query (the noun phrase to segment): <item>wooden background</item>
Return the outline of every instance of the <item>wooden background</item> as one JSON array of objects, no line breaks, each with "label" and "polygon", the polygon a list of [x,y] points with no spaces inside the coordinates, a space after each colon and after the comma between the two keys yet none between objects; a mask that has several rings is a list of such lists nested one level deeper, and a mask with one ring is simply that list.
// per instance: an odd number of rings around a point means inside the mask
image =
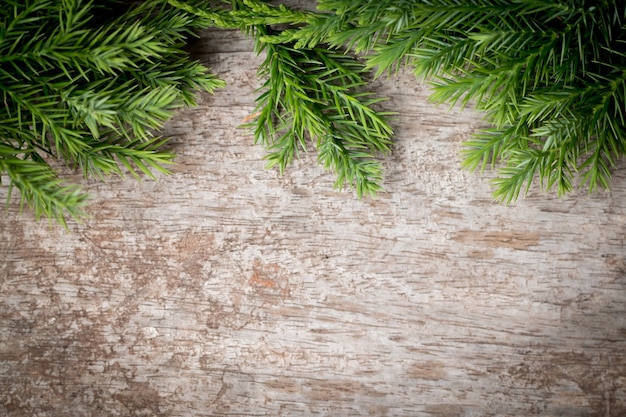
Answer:
[{"label": "wooden background", "polygon": [[178,158],[173,175],[139,183],[112,178],[105,183],[85,182],[94,197],[85,224],[71,224],[71,233],[34,221],[30,212],[20,215],[14,200],[0,219],[0,415],[17,416],[506,416],[626,416],[626,167],[615,177],[612,193],[574,194],[562,200],[537,192],[513,206],[502,206],[491,201],[488,175],[469,174],[460,168],[460,143],[482,124],[477,113],[434,107],[426,101],[428,89],[407,74],[375,83],[378,91],[390,97],[386,108],[399,112],[394,124],[397,143],[386,163],[385,193],[374,199],[357,200],[352,192],[332,190],[333,177],[316,166],[314,151],[304,155],[284,176],[264,169],[263,151],[238,124],[253,112],[258,64],[250,42],[231,32],[206,32],[197,48],[198,56],[230,84],[214,96],[203,96],[199,107],[181,114],[167,126]]}]

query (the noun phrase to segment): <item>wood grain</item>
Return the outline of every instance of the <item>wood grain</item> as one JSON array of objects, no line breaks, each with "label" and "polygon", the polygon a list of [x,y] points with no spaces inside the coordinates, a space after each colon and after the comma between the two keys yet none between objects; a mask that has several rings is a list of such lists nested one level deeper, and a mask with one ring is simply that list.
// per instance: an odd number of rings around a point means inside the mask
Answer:
[{"label": "wood grain", "polygon": [[626,180],[623,163],[609,192],[575,194],[562,199],[536,192],[511,207],[492,202],[487,175],[470,174],[460,168],[460,143],[483,124],[471,110],[437,108],[427,102],[428,88],[406,73],[375,83],[376,90],[390,98],[384,106],[399,113],[395,119],[396,146],[386,161],[385,194],[359,201],[351,191],[333,191],[334,177],[316,165],[314,150],[303,155],[284,176],[264,169],[263,151],[238,124],[253,112],[259,59],[252,52],[252,43],[233,32],[205,32],[194,53],[230,84],[214,96],[203,96],[199,107],[180,114],[166,127],[178,156],[173,175],[153,181],[84,182],[94,196],[85,224],[70,224],[71,233],[34,221],[30,213],[20,214],[14,200],[0,221],[0,415],[15,416],[427,416],[626,416]]}]

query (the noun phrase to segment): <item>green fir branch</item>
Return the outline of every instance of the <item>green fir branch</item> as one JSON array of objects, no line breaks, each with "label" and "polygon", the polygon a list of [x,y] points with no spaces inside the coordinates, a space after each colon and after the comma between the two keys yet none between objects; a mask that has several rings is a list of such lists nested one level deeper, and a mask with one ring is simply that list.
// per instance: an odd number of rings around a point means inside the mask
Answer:
[{"label": "green fir branch", "polygon": [[199,63],[191,61],[183,48],[187,38],[208,21],[170,6],[164,0],[149,0],[122,7],[112,0],[60,0],[5,1],[0,8],[0,93],[5,105],[1,111],[0,144],[5,151],[0,169],[9,179],[8,187],[20,191],[21,206],[32,206],[36,216],[53,218],[65,225],[66,216],[80,216],[86,199],[76,186],[60,180],[48,161],[58,159],[70,167],[80,168],[86,176],[124,175],[127,171],[135,177],[142,175],[153,177],[155,172],[165,173],[174,155],[161,149],[166,141],[156,134],[178,109],[194,104],[198,91],[211,92],[225,85]]},{"label": "green fir branch", "polygon": [[88,195],[81,191],[77,185],[68,184],[58,178],[56,172],[39,158],[33,157],[27,159],[19,155],[36,154],[34,150],[15,149],[0,143],[0,171],[6,174],[9,180],[7,203],[11,198],[13,188],[19,191],[20,197],[20,212],[28,205],[32,210],[37,220],[43,217],[56,221],[67,229],[67,217],[78,219],[85,215],[83,208],[87,203]]},{"label": "green fir branch", "polygon": [[[543,189],[555,188],[560,196],[574,188],[578,174],[591,190],[608,184],[615,161],[624,154],[625,91],[623,86],[626,7],[617,0],[598,2],[578,0],[469,0],[461,2],[457,0],[317,0],[318,12],[300,12],[251,0],[232,0],[230,10],[213,5],[204,17],[212,17],[216,26],[241,29],[254,35],[257,42],[270,56],[261,69],[263,75],[269,77],[265,92],[259,97],[260,115],[256,120],[256,140],[274,147],[270,159],[282,169],[304,145],[306,135],[326,127],[330,139],[336,135],[325,117],[332,105],[317,95],[324,90],[322,86],[309,87],[306,77],[294,68],[303,68],[306,74],[311,70],[310,62],[299,62],[307,54],[316,55],[345,50],[364,55],[367,69],[372,69],[375,76],[396,72],[402,65],[411,66],[417,77],[428,80],[433,86],[432,101],[439,103],[473,105],[494,128],[481,131],[465,144],[464,165],[470,169],[499,168],[495,194],[497,199],[512,202],[527,191],[536,177]],[[342,148],[329,139],[323,147],[322,155],[342,154]],[[281,30],[264,30],[273,24],[287,26]],[[294,70],[285,78],[280,68]],[[289,60],[280,58],[286,50]],[[299,109],[291,105],[299,101]],[[176,5],[182,0],[170,0]]]},{"label": "green fir branch", "polygon": [[[381,99],[365,91],[367,71],[363,64],[350,55],[332,51],[330,46],[318,45],[322,38],[310,39],[306,33],[306,27],[317,27],[332,16],[317,13],[294,11],[282,5],[274,6],[255,0],[232,0],[230,9],[218,7],[195,7],[179,0],[169,0],[170,4],[212,21],[216,26],[228,29],[237,28],[255,37],[258,53],[264,52],[266,57],[259,69],[259,76],[266,80],[261,89],[252,123],[247,124],[254,130],[255,142],[268,147],[268,167],[278,166],[281,174],[301,150],[306,150],[308,140],[312,141],[318,152],[318,163],[337,174],[335,186],[339,188],[347,184],[354,188],[358,196],[374,194],[382,188],[382,166],[377,156],[390,151],[392,130],[386,120],[388,113],[373,110]],[[273,25],[287,25],[283,30],[272,29]]]},{"label": "green fir branch", "polygon": [[355,188],[357,195],[372,194],[381,189],[382,167],[376,159],[378,152],[387,153],[390,149],[392,131],[385,119],[386,114],[372,110],[372,106],[380,100],[369,93],[357,92],[365,83],[361,75],[364,70],[361,64],[348,56],[332,53],[323,48],[296,49],[280,45],[268,44],[266,48],[267,58],[260,70],[260,75],[268,79],[262,88],[266,91],[258,99],[255,140],[270,147],[268,157],[270,167],[276,165],[283,171],[300,149],[306,149],[306,138],[310,136],[318,150],[318,159],[325,168],[333,170],[337,176],[336,186],[341,187],[346,183]]},{"label": "green fir branch", "polygon": [[255,39],[257,52],[266,54],[258,75],[264,79],[251,124],[256,142],[269,147],[268,164],[283,171],[298,153],[314,145],[321,165],[335,172],[338,186],[350,184],[359,195],[375,193],[383,185],[379,155],[390,152],[392,131],[387,121],[388,113],[377,110],[381,99],[366,90],[370,69],[374,77],[395,72],[404,64],[433,85],[433,102],[474,106],[493,127],[481,130],[464,145],[464,166],[471,170],[497,169],[494,196],[509,203],[526,194],[534,181],[544,190],[555,188],[561,196],[580,184],[592,190],[609,187],[613,170],[626,151],[626,6],[619,0],[464,0],[317,0],[317,11],[299,10],[259,0],[146,0],[123,5],[113,0],[6,0],[0,8],[0,95],[5,105],[0,110],[0,172],[7,175],[9,187],[20,191],[22,204],[32,206],[37,216],[47,216],[65,222],[65,215],[79,215],[85,201],[75,186],[64,183],[47,162],[53,157],[89,176],[125,175],[142,176],[166,171],[173,155],[160,150],[165,142],[157,133],[178,109],[195,104],[197,91],[211,92],[224,85],[202,65],[189,59],[183,48],[188,38],[201,28],[214,27],[241,30]]}]

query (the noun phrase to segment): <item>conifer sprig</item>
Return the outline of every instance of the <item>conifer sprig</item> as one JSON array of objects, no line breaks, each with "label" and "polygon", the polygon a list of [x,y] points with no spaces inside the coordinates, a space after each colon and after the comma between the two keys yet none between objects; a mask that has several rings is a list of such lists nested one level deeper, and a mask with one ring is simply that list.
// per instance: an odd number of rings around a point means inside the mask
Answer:
[{"label": "conifer sprig", "polygon": [[26,152],[36,154],[35,150],[26,151],[13,148],[5,144],[0,144],[0,171],[6,174],[8,178],[8,193],[7,202],[11,198],[13,189],[17,189],[20,195],[20,207],[27,205],[32,208],[37,220],[43,217],[56,221],[67,228],[66,218],[68,214],[73,217],[79,217],[84,215],[83,210],[88,197],[77,185],[68,184],[61,180],[50,166],[41,159],[35,156],[28,159],[23,157]]},{"label": "conifer sprig", "polygon": [[326,168],[332,169],[337,175],[336,186],[341,187],[346,183],[355,188],[357,195],[374,194],[381,189],[382,169],[376,158],[378,153],[386,153],[390,150],[392,130],[384,119],[386,113],[373,111],[372,106],[381,100],[370,93],[357,91],[366,83],[361,75],[364,70],[362,64],[347,55],[333,53],[323,48],[297,49],[280,44],[267,44],[266,48],[267,58],[260,70],[260,75],[266,78],[264,92],[258,99],[258,117],[255,124],[255,140],[271,148],[268,156],[269,166],[278,165],[282,172],[300,149],[306,149],[307,137],[313,140],[318,151],[318,160]]},{"label": "conifer sprig", "polygon": [[87,198],[76,187],[59,179],[48,161],[55,158],[96,178],[128,172],[135,176],[164,172],[173,155],[160,150],[165,141],[156,133],[180,106],[193,105],[197,90],[211,91],[224,85],[199,64],[190,61],[182,48],[187,38],[202,27],[238,28],[255,38],[257,51],[267,54],[258,74],[265,79],[251,125],[257,142],[269,147],[268,162],[282,171],[310,141],[317,148],[319,163],[337,173],[337,185],[351,184],[359,195],[373,193],[381,188],[382,171],[378,155],[390,151],[392,131],[386,120],[388,113],[375,110],[380,99],[366,90],[368,70],[378,76],[396,71],[402,64],[412,67],[416,75],[433,83],[432,101],[475,106],[493,127],[480,131],[464,145],[465,166],[472,169],[498,168],[494,195],[501,201],[512,202],[528,191],[532,182],[563,195],[580,182],[591,190],[609,186],[613,169],[626,152],[626,6],[621,0],[317,0],[318,11],[302,11],[257,0],[150,0],[127,3],[114,0],[6,0],[0,8],[0,94],[5,105],[0,110],[0,169],[10,188],[20,191],[22,205],[32,205],[37,216],[48,216],[64,223],[66,214],[79,215]]},{"label": "conifer sprig", "polygon": [[79,217],[87,199],[77,186],[63,183],[49,163],[56,158],[71,167],[81,168],[85,176],[103,177],[112,174],[153,175],[154,171],[165,172],[174,155],[160,149],[166,141],[155,134],[177,109],[193,103],[198,90],[210,92],[224,84],[201,65],[189,60],[183,49],[186,39],[207,23],[203,19],[170,6],[164,0],[149,0],[125,6],[113,0],[7,0],[0,7],[0,92],[4,105],[0,110],[0,173],[5,173],[9,188],[20,191],[22,206],[31,205],[37,217],[45,216],[66,224],[66,216]]},{"label": "conifer sprig", "polygon": [[[339,188],[346,184],[354,188],[358,196],[366,194],[372,195],[381,190],[383,174],[381,164],[377,157],[390,151],[392,130],[386,119],[389,113],[375,110],[375,105],[382,99],[365,90],[367,71],[362,63],[351,55],[334,51],[327,45],[321,45],[299,36],[299,32],[323,22],[328,16],[313,12],[296,11],[283,6],[273,6],[257,0],[232,0],[228,9],[209,4],[202,7],[195,7],[181,0],[169,0],[170,4],[212,21],[215,26],[230,29],[236,28],[252,35],[256,41],[256,51],[265,53],[265,60],[259,69],[259,74],[265,81],[258,97],[254,120],[249,126],[254,130],[255,141],[269,147],[268,167],[277,166],[282,173],[300,150],[306,150],[308,140],[312,141],[318,152],[318,162],[337,175],[335,186]],[[274,29],[274,25],[282,25],[283,29]]]},{"label": "conifer sprig", "polygon": [[307,26],[287,34],[301,46],[325,42],[332,46],[344,45],[365,55],[368,68],[375,69],[377,75],[392,72],[403,64],[412,66],[417,76],[432,82],[434,89],[431,99],[438,103],[472,103],[493,126],[475,135],[465,146],[465,166],[471,169],[498,167],[498,177],[494,181],[496,199],[510,203],[527,192],[534,179],[545,189],[555,187],[560,195],[569,192],[579,180],[591,190],[608,187],[616,161],[626,153],[626,55],[623,51],[626,44],[626,4],[618,0],[591,1],[583,0],[466,0],[366,0],[358,2],[349,0],[318,0],[318,8],[330,12],[328,16],[310,21]]}]

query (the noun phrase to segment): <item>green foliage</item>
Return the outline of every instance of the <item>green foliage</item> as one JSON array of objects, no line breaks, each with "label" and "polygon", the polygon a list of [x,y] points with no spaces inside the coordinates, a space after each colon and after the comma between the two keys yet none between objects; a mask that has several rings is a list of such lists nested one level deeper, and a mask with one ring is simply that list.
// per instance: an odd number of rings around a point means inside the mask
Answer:
[{"label": "green foliage", "polygon": [[173,155],[160,149],[165,140],[154,135],[178,108],[192,104],[197,90],[212,91],[223,84],[198,63],[190,61],[182,48],[187,38],[207,23],[200,18],[169,6],[164,1],[152,0],[129,5],[117,1],[47,0],[5,0],[0,7],[0,92],[4,105],[0,110],[0,173],[5,173],[9,188],[19,190],[22,204],[32,206],[37,217],[44,216],[65,224],[67,215],[80,216],[87,197],[76,185],[68,184],[59,178],[53,166],[55,159],[72,168],[80,168],[85,176],[104,177],[111,174],[123,175],[126,170],[136,176],[141,173],[152,177],[154,171],[166,172]]},{"label": "green foliage", "polygon": [[[498,176],[494,181],[496,199],[510,203],[527,191],[536,178],[544,189],[556,188],[559,195],[569,192],[579,180],[591,190],[609,186],[613,167],[626,151],[626,4],[616,0],[317,0],[318,11],[295,11],[282,6],[274,7],[257,0],[231,0],[232,10],[204,5],[205,17],[220,27],[240,28],[252,33],[269,57],[261,69],[262,76],[269,77],[260,100],[260,116],[256,121],[257,139],[276,138],[267,142],[274,148],[270,158],[282,167],[290,160],[305,131],[313,137],[320,134],[304,127],[321,125],[332,126],[320,114],[340,110],[346,104],[324,99],[328,86],[312,82],[316,73],[334,70],[334,66],[321,59],[322,55],[336,59],[347,50],[365,57],[365,67],[354,71],[361,77],[365,69],[373,69],[376,76],[395,72],[403,65],[412,67],[417,77],[430,81],[433,86],[432,100],[437,103],[471,104],[481,111],[492,127],[479,132],[464,146],[464,165],[471,170],[498,167]],[[368,149],[366,161],[370,161],[381,137],[376,129],[364,128],[359,130],[361,145]],[[377,183],[380,177],[377,170],[372,177]],[[363,77],[354,85],[361,88]],[[345,171],[335,166],[340,175]],[[281,30],[271,28],[281,24]],[[180,0],[169,1],[181,5]]]},{"label": "green foliage", "polygon": [[268,79],[264,85],[265,92],[258,99],[258,116],[255,133],[256,140],[270,147],[272,151],[268,156],[270,166],[278,165],[282,172],[292,159],[299,145],[305,149],[305,135],[315,140],[319,160],[325,168],[332,168],[337,175],[336,186],[340,187],[346,182],[355,187],[357,195],[374,194],[381,189],[382,170],[376,158],[378,152],[387,153],[390,146],[391,129],[384,119],[385,113],[373,111],[372,106],[381,100],[370,93],[358,91],[365,83],[362,74],[364,70],[362,64],[347,55],[333,53],[324,48],[298,49],[280,44],[268,44],[266,48],[268,57],[260,69],[260,74]]},{"label": "green foliage", "polygon": [[394,71],[402,64],[411,66],[417,76],[431,81],[434,87],[432,98],[435,102],[473,104],[493,126],[475,135],[465,146],[465,166],[472,170],[499,166],[498,176],[494,181],[496,199],[510,203],[527,191],[537,176],[542,189],[556,188],[559,195],[569,192],[579,178],[590,190],[608,187],[616,160],[626,154],[626,3],[620,0],[399,0],[318,0],[318,8],[332,13],[289,34],[292,40],[308,47],[321,41],[334,46],[344,45],[366,56],[367,68],[376,69],[377,75]]},{"label": "green foliage", "polygon": [[613,170],[626,149],[626,2],[614,0],[317,0],[317,11],[301,11],[259,0],[89,0],[5,0],[0,8],[0,92],[5,105],[0,111],[0,175],[21,194],[22,205],[30,205],[37,215],[65,222],[66,215],[80,216],[87,197],[77,187],[60,179],[53,168],[55,159],[94,178],[129,172],[135,176],[164,172],[173,155],[161,150],[165,141],[156,134],[176,110],[193,104],[197,90],[211,91],[224,85],[199,64],[189,60],[182,46],[197,29],[212,27],[242,30],[255,39],[257,52],[266,54],[258,74],[264,80],[250,124],[256,142],[269,147],[268,164],[283,170],[311,142],[317,150],[319,163],[337,174],[336,186],[351,185],[359,196],[380,191],[382,182],[380,155],[390,151],[392,131],[387,121],[389,113],[379,110],[381,98],[367,91],[369,70],[376,76],[392,74],[405,65],[433,85],[432,101],[475,106],[492,126],[477,133],[464,145],[464,165],[471,170],[496,168],[495,198],[512,203],[537,180],[543,189],[556,188],[559,195],[570,192],[578,181],[592,190],[609,187]]},{"label": "green foliage", "polygon": [[[259,74],[265,81],[258,98],[254,119],[249,125],[254,131],[255,141],[269,148],[268,167],[278,166],[282,173],[297,154],[299,149],[307,150],[307,140],[312,140],[317,151],[320,164],[336,173],[336,187],[340,188],[347,183],[355,189],[358,196],[375,193],[381,189],[383,171],[377,156],[390,152],[392,130],[386,120],[389,113],[375,110],[375,105],[382,100],[365,89],[367,72],[362,62],[350,55],[334,51],[325,45],[304,44],[290,35],[323,21],[326,17],[316,13],[291,10],[283,5],[273,6],[257,0],[232,0],[229,9],[207,2],[201,7],[194,7],[180,0],[169,0],[170,4],[210,20],[218,27],[242,30],[255,38],[258,53],[265,52],[265,60],[259,69]],[[276,25],[282,25],[284,29],[275,29]]]}]

